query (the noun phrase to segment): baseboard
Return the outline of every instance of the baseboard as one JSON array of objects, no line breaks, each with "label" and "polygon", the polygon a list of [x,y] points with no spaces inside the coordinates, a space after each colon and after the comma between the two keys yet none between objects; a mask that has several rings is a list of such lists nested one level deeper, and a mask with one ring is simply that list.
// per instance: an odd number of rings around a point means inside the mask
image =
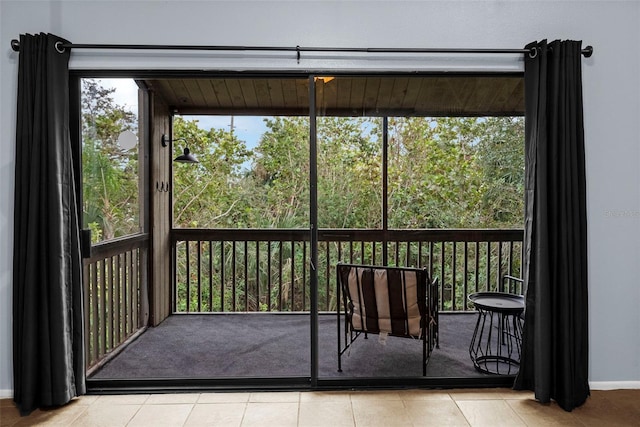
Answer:
[{"label": "baseboard", "polygon": [[0,398],[4,399],[5,398],[12,398],[13,396],[13,390],[11,389],[0,389]]},{"label": "baseboard", "polygon": [[640,381],[592,381],[589,383],[591,390],[604,390],[627,389],[640,389]]}]

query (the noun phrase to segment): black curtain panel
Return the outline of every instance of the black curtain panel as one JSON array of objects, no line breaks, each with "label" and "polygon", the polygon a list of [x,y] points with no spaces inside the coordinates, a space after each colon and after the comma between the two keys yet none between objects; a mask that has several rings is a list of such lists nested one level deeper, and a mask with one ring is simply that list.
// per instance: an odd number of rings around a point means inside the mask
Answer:
[{"label": "black curtain panel", "polygon": [[20,35],[15,173],[14,252],[13,273],[13,339],[14,399],[22,414],[26,415],[36,408],[63,405],[76,396],[85,393],[82,292],[78,205],[78,196],[73,166],[74,162],[69,132],[69,87],[68,70],[69,52],[61,48],[59,44],[68,42],[52,35]]},{"label": "black curtain panel", "polygon": [[587,226],[586,217],[586,191],[581,69],[581,41],[543,41],[530,44],[526,48],[535,48],[536,53],[525,58],[525,106],[526,136],[524,277],[526,288],[526,306],[520,370],[513,388],[534,390],[536,399],[542,402],[554,400],[564,409],[569,411],[585,402],[589,395],[588,372]]}]

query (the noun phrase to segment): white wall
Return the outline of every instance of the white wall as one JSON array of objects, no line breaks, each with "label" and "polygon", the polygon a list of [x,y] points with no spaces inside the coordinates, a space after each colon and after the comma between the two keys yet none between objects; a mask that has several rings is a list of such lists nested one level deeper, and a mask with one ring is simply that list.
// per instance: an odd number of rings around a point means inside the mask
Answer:
[{"label": "white wall", "polygon": [[[578,39],[595,47],[594,57],[583,60],[583,78],[588,190],[590,326],[590,379],[595,387],[628,386],[640,387],[640,314],[639,258],[640,240],[640,178],[639,174],[640,66],[637,51],[640,40],[640,2],[589,1],[406,1],[191,1],[4,1],[0,1],[0,147],[3,154],[0,161],[0,393],[12,394],[11,309],[16,75],[18,55],[10,50],[10,40],[22,33],[52,32],[76,43],[204,44],[235,45],[383,47],[425,47],[520,48],[532,40]],[[177,54],[130,55],[75,51],[70,65],[75,68],[146,67],[263,68],[385,68],[394,66],[384,61],[351,61],[340,58],[304,59],[299,65],[280,55],[247,59],[232,54],[217,58],[194,55],[179,58]],[[519,65],[502,59],[484,60],[477,66],[507,68]],[[429,68],[429,61],[421,65],[400,57],[397,62],[405,67]],[[469,65],[464,63],[451,63],[455,68]]]}]

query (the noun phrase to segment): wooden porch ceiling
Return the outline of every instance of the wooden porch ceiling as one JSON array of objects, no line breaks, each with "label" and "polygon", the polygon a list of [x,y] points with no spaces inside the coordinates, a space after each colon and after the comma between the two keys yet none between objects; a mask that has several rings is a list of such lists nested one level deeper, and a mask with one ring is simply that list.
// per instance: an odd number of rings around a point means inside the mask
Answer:
[{"label": "wooden porch ceiling", "polygon": [[[318,78],[316,99],[319,115],[338,116],[517,116],[524,114],[524,82],[522,76],[472,76],[466,75],[444,76],[344,76]],[[147,80],[146,84],[164,99],[169,107],[178,114],[235,115],[307,115],[309,111],[309,83],[307,78],[235,77],[218,78],[168,78]]]}]

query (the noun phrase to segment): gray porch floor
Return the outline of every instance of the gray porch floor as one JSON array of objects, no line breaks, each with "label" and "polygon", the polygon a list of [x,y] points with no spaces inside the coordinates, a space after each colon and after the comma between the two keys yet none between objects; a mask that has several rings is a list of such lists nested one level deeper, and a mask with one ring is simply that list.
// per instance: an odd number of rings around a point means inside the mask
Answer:
[{"label": "gray porch floor", "polygon": [[[310,375],[310,316],[306,314],[251,313],[246,314],[178,315],[171,316],[158,326],[149,329],[91,377],[96,379],[218,378],[243,378],[297,377]],[[318,324],[319,346],[319,378],[380,377],[421,377],[421,343],[417,340],[389,337],[383,345],[376,335],[370,335],[368,339],[358,338],[350,350],[342,356],[343,372],[337,372],[337,327],[335,314],[320,314]],[[445,378],[468,378],[486,376],[474,368],[469,356],[469,347],[476,319],[476,313],[453,314],[441,313],[440,318],[440,348],[435,349],[428,363],[427,376]]]}]

